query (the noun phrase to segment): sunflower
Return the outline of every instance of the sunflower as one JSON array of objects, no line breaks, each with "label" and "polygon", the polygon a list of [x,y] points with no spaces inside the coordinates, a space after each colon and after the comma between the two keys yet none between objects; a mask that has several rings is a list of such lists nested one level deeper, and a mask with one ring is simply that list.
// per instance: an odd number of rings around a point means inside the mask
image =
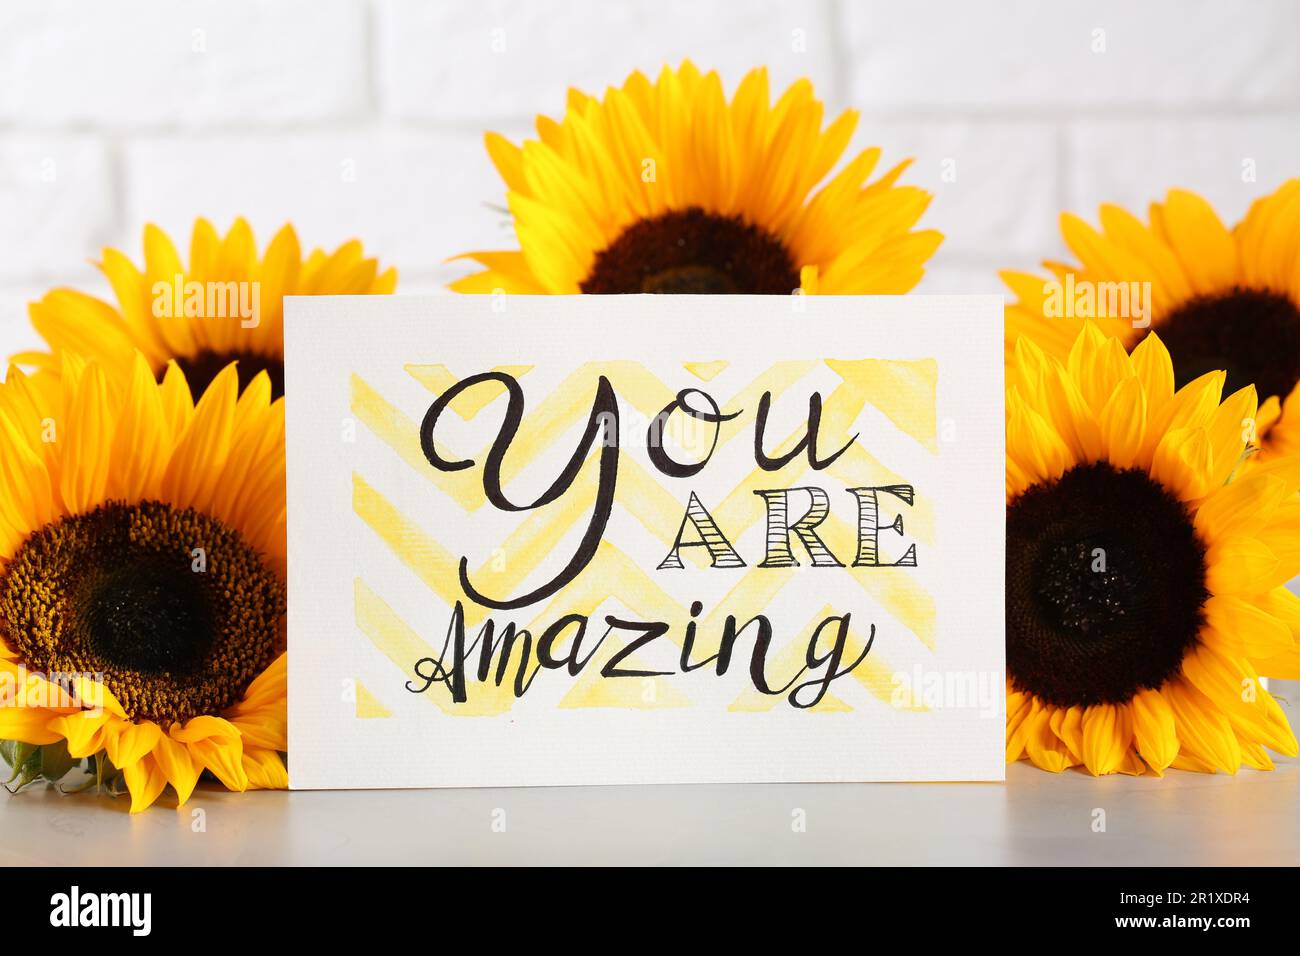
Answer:
[{"label": "sunflower", "polygon": [[[1079,266],[1047,262],[1054,280],[1011,271],[1002,276],[1019,299],[1006,312],[1009,355],[1017,339],[1025,335],[1059,358],[1067,354],[1083,322],[1091,318],[1101,330],[1120,339],[1130,349],[1156,329],[1172,356],[1176,385],[1182,385],[1213,369],[1226,369],[1228,392],[1254,383],[1262,400],[1255,429],[1261,460],[1300,450],[1300,234],[1300,179],[1291,179],[1272,194],[1254,202],[1243,220],[1230,231],[1205,200],[1187,191],[1171,190],[1163,203],[1152,203],[1149,226],[1113,204],[1100,208],[1100,232],[1072,214],[1062,215],[1062,233]],[[1060,300],[1061,287],[1079,289],[1080,309]],[[1147,301],[1149,315],[1132,307],[1135,294]]]},{"label": "sunflower", "polygon": [[148,359],[137,354],[119,400],[104,366],[64,353],[58,376],[26,375],[14,367],[0,388],[0,738],[20,744],[24,763],[42,747],[58,766],[90,758],[122,778],[136,812],[152,804],[169,783],[183,805],[204,770],[232,790],[286,787],[286,675],[283,641],[285,534],[283,400],[273,401],[271,377],[263,370],[240,392],[233,364],[218,373],[196,404],[179,364],[171,362],[159,384]]},{"label": "sunflower", "polygon": [[283,299],[284,295],[389,294],[396,288],[396,270],[379,271],[377,260],[364,257],[361,242],[352,240],[330,253],[317,249],[303,259],[297,234],[290,224],[280,229],[259,259],[251,226],[240,217],[223,238],[204,218],[195,221],[187,269],[168,235],[154,225],[145,226],[143,269],[117,249],[105,248],[99,267],[112,287],[118,305],[70,288],[54,289],[29,307],[32,324],[49,345],[51,353],[26,353],[12,357],[20,364],[58,371],[62,352],[69,351],[98,360],[110,374],[129,375],[138,349],[159,376],[173,360],[181,367],[196,399],[226,365],[237,360],[241,388],[261,372],[268,372],[275,398],[283,394]]},{"label": "sunflower", "polygon": [[729,102],[717,73],[702,74],[687,60],[677,70],[665,66],[654,83],[638,71],[600,100],[571,89],[563,120],[537,117],[537,138],[516,146],[494,132],[486,136],[487,151],[504,180],[520,250],[466,254],[486,269],[451,284],[459,292],[572,293],[903,293],[914,287],[943,236],[934,231],[912,231],[931,196],[919,188],[894,185],[908,164],[904,161],[868,185],[881,151],[867,148],[827,179],[847,147],[858,117],[847,110],[823,129],[823,108],[807,79],[794,83],[771,105],[766,71],[758,68],[745,76]]},{"label": "sunflower", "polygon": [[1272,767],[1266,748],[1294,757],[1298,747],[1284,714],[1260,682],[1259,675],[1300,677],[1300,600],[1283,586],[1300,568],[1300,457],[1280,457],[1233,477],[1247,443],[1242,424],[1256,415],[1256,391],[1249,385],[1220,402],[1225,373],[1211,371],[1176,390],[1174,366],[1159,335],[1148,335],[1129,355],[1118,340],[1087,324],[1062,361],[1022,336],[1007,368],[1007,760],[1027,759],[1052,772],[1081,764],[1092,773],[1162,773],[1168,766],[1208,772]]}]

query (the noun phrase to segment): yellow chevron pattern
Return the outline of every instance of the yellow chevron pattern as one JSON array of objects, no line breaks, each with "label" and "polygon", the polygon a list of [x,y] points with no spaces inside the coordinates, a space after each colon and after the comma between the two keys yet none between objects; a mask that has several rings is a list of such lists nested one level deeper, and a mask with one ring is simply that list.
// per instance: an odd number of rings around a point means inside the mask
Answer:
[{"label": "yellow chevron pattern", "polygon": [[[823,402],[822,430],[827,435],[847,434],[868,404],[929,453],[937,453],[935,410],[937,367],[935,361],[827,360],[823,363],[841,379]],[[506,485],[528,461],[588,415],[596,381],[602,373],[614,380],[620,398],[650,420],[677,392],[637,362],[625,361],[582,365],[526,414],[501,472]],[[457,556],[403,512],[358,471],[353,471],[353,510],[358,519],[443,603],[464,602],[466,633],[482,624],[489,612],[460,594]],[[647,620],[684,620],[689,612],[611,542],[604,540],[591,564],[527,626],[534,634],[564,613],[590,614],[613,597]],[[527,514],[500,548],[511,560],[489,561],[470,574],[478,586],[492,593],[513,593],[570,530],[586,520],[595,491],[595,469],[585,466],[571,489],[553,505]],[[429,466],[419,446],[419,425],[355,373],[351,380],[351,413],[410,469],[430,483],[445,500],[472,514],[487,503],[477,468],[443,473]],[[562,699],[560,707],[679,708],[691,703],[681,690],[660,678],[601,680],[598,666],[619,647],[610,639]],[[439,652],[402,619],[365,579],[354,581],[355,620],[360,633],[407,677],[412,662]],[[632,516],[667,549],[675,540],[684,504],[630,456],[620,458],[617,505]],[[927,649],[935,649],[935,605],[931,596],[903,571],[881,569],[852,578]],[[719,633],[729,608],[763,608],[788,584],[795,569],[751,569],[698,624],[700,635]],[[765,518],[764,503],[751,489],[780,486],[781,474],[755,469],[727,495],[708,505],[720,526],[737,536]],[[488,716],[508,711],[515,701],[509,677],[501,687],[477,682],[467,702],[454,705],[444,685],[423,695],[447,715]],[[753,408],[764,391],[772,392],[774,402],[819,363],[794,361],[775,363],[721,406]],[[847,486],[897,483],[904,480],[857,443],[826,471]],[[888,702],[893,694],[893,669],[874,652],[852,675],[875,697]],[[808,623],[801,638],[772,654],[772,676],[797,673],[800,654],[817,622],[832,612],[827,608]],[[856,528],[832,514],[817,530],[836,554],[854,554]],[[444,365],[408,365],[406,373],[435,396],[460,378]],[[468,422],[501,395],[503,389],[486,386],[458,396],[451,409]],[[907,535],[925,544],[935,541],[934,513],[923,496],[908,513]],[[730,705],[734,712],[767,710],[778,701],[749,689]],[[706,382],[726,369],[726,362],[687,362],[682,368]],[[367,689],[364,716],[371,719],[392,713]],[[812,712],[851,711],[850,705],[828,693]],[[686,549],[682,557],[707,566],[704,549]],[[791,449],[803,434],[798,428],[773,453]],[[533,366],[504,366],[496,370],[522,377]],[[724,429],[717,444],[720,450],[740,432]],[[854,635],[848,653],[856,657],[863,645]],[[789,469],[788,487],[797,482],[797,469]],[[465,456],[440,447],[446,457]],[[681,641],[675,628],[665,637]]]}]

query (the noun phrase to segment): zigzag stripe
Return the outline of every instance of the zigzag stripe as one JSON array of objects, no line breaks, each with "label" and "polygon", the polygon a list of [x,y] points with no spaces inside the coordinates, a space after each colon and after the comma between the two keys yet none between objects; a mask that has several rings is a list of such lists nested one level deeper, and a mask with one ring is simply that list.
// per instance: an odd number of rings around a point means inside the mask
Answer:
[{"label": "zigzag stripe", "polygon": [[[607,541],[602,542],[586,573],[556,597],[526,626],[535,633],[562,613],[592,614],[606,599],[616,598],[647,619],[684,619],[689,612],[615,546]],[[421,530],[360,476],[354,474],[354,511],[381,538],[389,549],[449,606],[462,597],[457,580],[457,559]],[[377,648],[405,671],[414,660],[438,655],[358,577],[356,613],[359,628]],[[747,573],[699,623],[703,633],[720,633],[730,607],[762,607],[771,602],[790,581],[797,569],[768,569],[762,574]],[[508,688],[490,691],[486,699],[464,711],[467,715],[498,713],[514,704]],[[877,657],[865,671],[875,676],[873,681],[862,684],[879,697],[880,676],[893,671]],[[465,606],[466,628],[477,628],[488,616],[487,610],[469,601]],[[614,594],[602,582],[612,580],[626,582],[627,589]],[[670,638],[680,646],[680,635],[670,631]],[[871,580],[888,569],[880,569],[867,578]],[[889,597],[886,589],[877,600]],[[901,622],[915,632],[917,626]],[[845,527],[843,534],[856,534]]]},{"label": "zigzag stripe", "polygon": [[[460,597],[456,559],[357,474],[353,475],[355,512],[428,587],[449,605]],[[595,491],[594,468],[584,468],[574,488],[552,507],[526,516],[502,547],[512,558],[496,568],[490,560],[475,573],[481,588],[510,594],[549,553],[554,542],[585,516]],[[482,486],[470,471],[443,473],[428,466],[418,444],[418,426],[354,373],[352,377],[352,412],[411,467],[471,514],[485,502]],[[563,598],[566,613],[581,613],[577,605],[589,601],[593,610],[609,597],[628,602],[631,593],[652,606],[638,612],[668,621],[687,612],[609,542],[604,542],[587,574],[557,597],[530,627],[537,627]],[[508,481],[535,452],[586,412],[587,383],[610,364],[589,363],[573,373],[526,418],[520,436],[528,435],[502,471]],[[621,460],[619,504],[667,547],[676,537],[681,503],[631,458]],[[852,576],[874,599],[932,650],[934,642],[934,600],[908,576],[885,569]],[[420,656],[431,656],[428,646],[358,578],[357,623],[372,643],[403,669]],[[699,625],[706,630],[720,629],[725,606],[763,607],[788,583],[789,575],[768,569],[761,575],[747,574]],[[836,363],[842,380],[823,405],[823,429],[830,434],[846,434],[869,399],[868,390],[842,367],[861,363]],[[747,489],[758,478],[775,488],[774,475],[755,470],[712,510],[721,525],[741,533],[765,516],[764,504]],[[619,393],[651,419],[675,394],[637,363],[619,363]],[[885,484],[902,480],[856,444],[827,471],[853,484]],[[749,407],[765,389],[780,394],[817,363],[789,362],[772,366],[730,402]],[[839,553],[853,553],[857,529],[831,516],[818,529],[830,546]],[[933,513],[924,499],[908,517],[908,534],[927,544],[933,541]],[[877,658],[858,680],[879,698],[888,667]],[[514,703],[507,686],[505,700],[494,695],[484,698],[484,713],[497,713]],[[466,627],[477,627],[487,614],[470,601],[466,607]],[[441,379],[422,368],[407,370],[430,389]],[[629,590],[613,595],[597,583],[612,579],[631,584]],[[772,453],[789,448],[803,436],[799,428]],[[487,403],[480,399],[464,417],[469,418]],[[733,430],[720,436],[720,446],[739,433]],[[899,409],[883,409],[898,425]],[[458,704],[456,713],[469,713]]]}]

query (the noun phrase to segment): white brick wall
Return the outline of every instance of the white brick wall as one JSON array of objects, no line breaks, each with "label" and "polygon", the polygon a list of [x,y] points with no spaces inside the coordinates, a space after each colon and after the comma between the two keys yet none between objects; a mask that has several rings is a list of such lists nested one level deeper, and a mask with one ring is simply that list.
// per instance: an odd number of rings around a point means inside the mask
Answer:
[{"label": "white brick wall", "polygon": [[279,126],[323,122],[362,115],[368,109],[367,9],[351,0],[110,0],[7,0],[0,16],[0,118],[19,124],[56,127],[75,124],[124,129],[177,125]]},{"label": "white brick wall", "polygon": [[480,132],[466,130],[362,124],[356,126],[287,132],[252,131],[143,138],[123,146],[124,190],[123,218],[128,236],[138,236],[147,221],[188,235],[196,210],[224,225],[240,214],[248,216],[257,236],[268,238],[284,221],[293,221],[304,243],[333,246],[355,236],[403,275],[431,274],[448,255],[474,248],[496,248],[514,241],[505,214],[486,205],[502,203],[503,190],[493,167],[486,160]]},{"label": "white brick wall", "polygon": [[755,64],[768,64],[775,83],[786,84],[805,74],[822,87],[831,85],[836,65],[832,8],[811,0],[537,0],[530,2],[411,3],[406,0],[383,0],[380,6],[378,75],[383,109],[401,118],[453,121],[474,124],[556,110],[569,86],[596,92],[620,83],[632,68],[654,73],[666,62],[677,64],[684,56],[716,70],[732,84]]},{"label": "white brick wall", "polygon": [[1300,73],[1297,45],[1300,34],[1300,7],[1292,0],[1007,0],[962,3],[945,0],[846,2],[844,6],[851,65],[851,96],[866,106],[888,110],[1046,111],[1150,108],[1153,114],[1164,108],[1294,107]]},{"label": "white brick wall", "polygon": [[0,283],[53,279],[70,272],[87,272],[82,259],[104,242],[116,238],[117,199],[108,148],[97,137],[86,135],[6,133],[0,141]]},{"label": "white brick wall", "polygon": [[1271,191],[1288,178],[1300,176],[1300,119],[1266,114],[1244,118],[1229,117],[1172,119],[1135,118],[1087,121],[1073,125],[1069,131],[1068,154],[1073,159],[1067,180],[1068,204],[1083,209],[1100,196],[1144,210],[1149,200],[1161,196],[1170,186],[1191,186],[1204,194],[1226,220],[1237,220],[1253,198]]},{"label": "white brick wall", "polygon": [[1174,184],[1202,190],[1232,218],[1256,195],[1300,171],[1300,4],[1295,0],[921,0],[441,0],[1,0],[0,5],[0,354],[31,346],[22,303],[56,283],[103,289],[87,264],[104,244],[124,245],[137,255],[144,221],[186,234],[194,215],[207,214],[224,227],[235,214],[247,214],[264,240],[284,220],[293,219],[309,244],[332,244],[354,235],[402,271],[402,290],[433,289],[460,270],[443,260],[466,249],[513,244],[497,205],[503,192],[480,145],[482,129],[523,133],[536,111],[559,112],[569,84],[597,92],[635,67],[651,70],[687,55],[732,83],[750,66],[767,63],[778,85],[807,74],[832,106],[861,109],[859,144],[880,143],[890,159],[917,157],[908,179],[936,192],[927,221],[950,235],[922,288],[931,291],[1000,291],[994,270],[1061,254],[1055,223],[1062,207],[1094,215],[1098,202],[1113,199],[1140,208]]}]

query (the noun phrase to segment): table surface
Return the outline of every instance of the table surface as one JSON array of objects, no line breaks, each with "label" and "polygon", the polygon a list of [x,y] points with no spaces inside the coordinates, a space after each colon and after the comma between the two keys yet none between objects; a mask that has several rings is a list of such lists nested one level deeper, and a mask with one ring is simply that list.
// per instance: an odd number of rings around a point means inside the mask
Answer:
[{"label": "table surface", "polygon": [[1245,769],[1235,776],[1171,772],[1164,778],[1090,777],[1077,771],[1054,776],[1022,764],[1009,767],[1006,784],[868,784],[730,785],[323,792],[257,792],[241,795],[201,788],[181,811],[160,806],[132,818],[126,800],[34,788],[0,800],[0,865],[52,865],[607,864],[1290,865],[1300,861],[1300,763],[1289,759],[1269,774]]}]

